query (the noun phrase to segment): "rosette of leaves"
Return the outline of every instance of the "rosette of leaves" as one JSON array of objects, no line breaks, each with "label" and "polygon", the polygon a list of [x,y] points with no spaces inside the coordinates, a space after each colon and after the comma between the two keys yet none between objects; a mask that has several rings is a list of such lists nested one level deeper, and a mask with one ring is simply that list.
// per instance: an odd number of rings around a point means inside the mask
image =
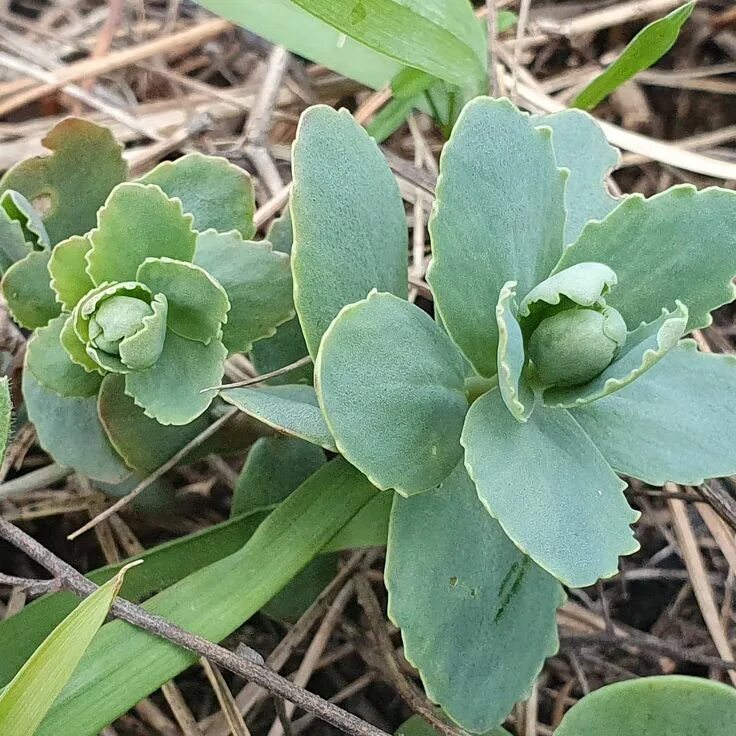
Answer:
[{"label": "rosette of leaves", "polygon": [[11,313],[19,324],[34,332],[28,343],[23,384],[24,398],[41,443],[57,461],[103,482],[118,483],[135,471],[150,472],[200,431],[216,392],[203,390],[221,383],[226,358],[231,353],[250,350],[255,341],[270,336],[294,315],[288,255],[273,250],[269,242],[253,242],[254,192],[248,174],[224,160],[195,153],[162,164],[138,181],[126,182],[127,169],[119,147],[108,130],[74,118],[58,124],[43,142],[53,153],[18,164],[0,180],[0,247],[5,272],[1,287]]},{"label": "rosette of leaves", "polygon": [[724,397],[736,391],[736,360],[730,356],[703,354],[684,335],[711,323],[710,311],[734,299],[733,275],[736,271],[736,193],[681,185],[654,197],[612,198],[603,183],[618,157],[593,119],[578,110],[531,118],[505,100],[478,98],[466,106],[443,152],[430,227],[433,260],[428,274],[436,319],[407,299],[407,227],[398,187],[379,149],[345,112],[317,106],[304,113],[294,147],[291,210],[294,232],[292,258],[295,304],[309,352],[315,359],[315,385],[226,390],[224,398],[268,423],[341,454],[381,489],[395,491],[389,534],[386,574],[391,619],[402,629],[406,657],[419,669],[428,695],[465,729],[480,733],[495,727],[529,690],[545,658],[557,649],[556,610],[564,599],[562,584],[579,588],[616,573],[618,558],[638,549],[631,527],[639,514],[626,503],[622,474],[659,486],[667,481],[689,484],[736,471],[736,456],[730,447],[736,420]]}]

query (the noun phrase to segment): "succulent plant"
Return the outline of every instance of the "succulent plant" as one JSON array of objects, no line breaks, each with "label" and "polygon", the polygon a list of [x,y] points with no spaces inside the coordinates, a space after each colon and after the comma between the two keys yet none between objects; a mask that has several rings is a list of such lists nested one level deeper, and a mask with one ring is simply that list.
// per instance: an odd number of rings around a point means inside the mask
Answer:
[{"label": "succulent plant", "polygon": [[547,656],[557,650],[556,610],[564,600],[563,586],[584,587],[617,572],[618,558],[639,548],[630,525],[639,517],[624,497],[624,474],[659,486],[667,481],[690,484],[736,471],[731,441],[736,420],[721,398],[736,391],[736,358],[702,353],[683,335],[710,324],[710,312],[733,299],[736,268],[736,192],[678,186],[654,197],[611,197],[603,181],[618,158],[592,117],[575,110],[537,118],[520,112],[507,100],[477,98],[465,107],[442,154],[430,229],[432,261],[427,278],[434,300],[434,317],[407,299],[407,221],[394,178],[376,146],[346,112],[316,106],[303,114],[294,148],[291,210],[294,232],[292,264],[296,310],[315,368],[314,389],[303,386],[228,389],[222,397],[259,419],[343,455],[381,489],[395,491],[389,534],[386,573],[390,616],[402,631],[406,656],[420,671],[428,695],[465,729],[481,733],[497,725],[528,690]]},{"label": "succulent plant", "polygon": [[68,119],[56,126],[43,142],[54,153],[18,164],[0,180],[0,252],[4,260],[3,293],[15,321],[34,332],[29,342],[24,375],[24,397],[41,442],[57,460],[104,482],[120,482],[134,470],[150,471],[196,433],[217,392],[204,390],[220,384],[226,359],[230,353],[250,350],[255,341],[270,336],[294,315],[288,255],[275,251],[267,241],[253,242],[254,193],[248,174],[224,160],[195,153],[161,164],[136,182],[125,182],[127,167],[110,132],[87,121]]}]

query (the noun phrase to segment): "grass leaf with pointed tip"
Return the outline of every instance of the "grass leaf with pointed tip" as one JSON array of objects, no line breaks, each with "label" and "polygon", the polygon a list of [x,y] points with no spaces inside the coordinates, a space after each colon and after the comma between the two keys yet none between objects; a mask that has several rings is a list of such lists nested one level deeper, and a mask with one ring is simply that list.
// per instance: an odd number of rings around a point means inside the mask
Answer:
[{"label": "grass leaf with pointed tip", "polygon": [[590,110],[594,108],[620,86],[640,72],[652,66],[673,47],[683,26],[694,10],[696,2],[693,0],[676,9],[664,17],[648,25],[637,34],[613,63],[601,74],[586,86],[574,99],[571,106],[585,110]]},{"label": "grass leaf with pointed tip", "polygon": [[[361,474],[342,459],[338,458],[324,466],[275,509],[240,550],[189,576],[147,601],[144,608],[171,620],[187,630],[214,641],[220,641],[231,633],[266,603],[334,537],[378,492]],[[82,665],[58,700],[36,736],[92,736],[195,661],[196,655],[117,620],[103,627],[85,656]]]},{"label": "grass leaf with pointed tip", "polygon": [[484,35],[467,0],[292,0],[296,4],[348,36],[371,48],[406,65],[429,73],[441,79],[461,85],[484,78],[486,65],[486,48]]},{"label": "grass leaf with pointed tip", "polygon": [[115,577],[81,602],[69,616],[48,636],[5,689],[0,694],[0,729],[4,736],[32,736],[78,666],[85,652],[104,621],[121,586],[127,568],[123,568]]}]

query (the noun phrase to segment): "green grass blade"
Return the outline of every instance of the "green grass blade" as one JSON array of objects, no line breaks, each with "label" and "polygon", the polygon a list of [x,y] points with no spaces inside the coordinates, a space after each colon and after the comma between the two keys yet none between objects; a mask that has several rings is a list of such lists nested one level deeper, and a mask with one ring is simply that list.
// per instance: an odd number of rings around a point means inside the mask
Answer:
[{"label": "green grass blade", "polygon": [[[144,608],[170,620],[187,630],[214,641],[223,640],[266,603],[314,557],[378,492],[360,472],[338,457],[323,467],[303,484],[262,523],[247,543],[237,552],[187,577],[146,602]],[[37,736],[92,736],[135,704],[196,661],[196,656],[119,620],[102,627],[84,658],[79,669],[41,726]]]},{"label": "green grass blade", "polygon": [[79,604],[41,644],[7,687],[0,694],[0,732],[6,736],[32,736],[58,696],[75,671],[97,631],[103,623],[120,588],[127,568],[123,568],[116,576]]},{"label": "green grass blade", "polygon": [[258,0],[254,3],[241,0],[197,0],[198,4],[232,21],[275,44],[284,46],[292,52],[375,89],[379,88],[390,81],[402,68],[401,64],[350,38],[300,7],[288,0]]},{"label": "green grass blade", "polygon": [[652,66],[673,47],[684,24],[690,16],[696,4],[694,0],[676,9],[664,17],[648,25],[634,37],[621,54],[606,70],[583,89],[570,106],[590,111],[615,90],[638,73]]},{"label": "green grass blade", "polygon": [[410,67],[424,71],[446,81],[465,86],[471,81],[485,79],[486,57],[486,45],[484,35],[467,0],[359,0],[292,0],[299,6],[351,38]]},{"label": "green grass blade", "polygon": [[[272,509],[268,508],[243,514],[199,532],[164,543],[151,549],[139,556],[146,564],[128,571],[120,595],[130,601],[138,602],[173,585],[187,576],[234,553],[242,547]],[[0,688],[7,684],[17,673],[36,648],[60,621],[74,609],[78,599],[70,593],[60,592],[40,598],[28,605],[18,614],[0,622]],[[325,553],[356,548],[385,545],[392,498],[392,493],[381,493],[365,506],[323,549]],[[113,577],[125,563],[99,568],[87,575],[90,580],[101,585]]]},{"label": "green grass blade", "polygon": [[[128,572],[119,595],[130,601],[138,602],[174,584],[186,576],[235,552],[242,547],[269,512],[262,511],[246,514],[194,534],[159,545],[139,556],[146,563]],[[49,633],[75,608],[78,600],[72,593],[60,592],[40,598],[27,606],[18,614],[0,622],[0,688],[8,683]],[[86,576],[100,586],[115,576],[124,565],[105,566]]]}]

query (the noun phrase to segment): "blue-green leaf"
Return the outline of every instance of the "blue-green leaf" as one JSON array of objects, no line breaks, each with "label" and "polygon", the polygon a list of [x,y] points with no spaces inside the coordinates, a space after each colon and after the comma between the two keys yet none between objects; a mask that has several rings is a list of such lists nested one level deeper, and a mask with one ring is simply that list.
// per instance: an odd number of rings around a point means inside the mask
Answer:
[{"label": "blue-green leaf", "polygon": [[403,297],[407,296],[407,229],[404,209],[395,179],[375,143],[345,110],[339,111],[320,105],[308,109],[302,116],[294,145],[293,162],[294,181],[291,199],[291,209],[294,232],[292,267],[294,278],[294,300],[310,354],[315,358],[323,334],[342,307],[365,298],[373,288]]},{"label": "blue-green leaf", "polygon": [[220,157],[207,156],[194,151],[172,162],[164,161],[139,180],[143,183],[157,185],[171,198],[180,198],[185,212],[194,216],[194,228],[200,232],[211,229],[221,232],[236,230],[246,239],[252,238],[256,229],[253,222],[255,210],[255,195],[251,178],[247,172]]},{"label": "blue-green leaf", "polygon": [[630,330],[659,318],[663,307],[672,308],[679,299],[689,310],[688,330],[705,327],[712,321],[709,312],[733,300],[736,294],[732,279],[736,271],[736,229],[731,224],[736,221],[736,192],[715,188],[698,191],[689,184],[674,187],[649,199],[636,194],[625,199],[601,222],[592,222],[584,229],[577,242],[567,248],[554,271],[558,272],[576,263],[593,261],[607,264],[618,276],[618,284],[605,301],[621,313]]},{"label": "blue-green leaf", "polygon": [[43,139],[42,144],[51,151],[50,155],[38,156],[22,161],[7,171],[0,181],[0,193],[15,189],[34,205],[38,199],[43,203],[43,222],[51,246],[73,235],[82,235],[95,226],[97,212],[115,186],[127,178],[127,166],[122,156],[122,147],[114,138],[109,128],[78,118],[66,118],[53,127]]},{"label": "blue-green leaf", "polygon": [[26,197],[19,192],[9,189],[4,192],[0,198],[0,208],[21,226],[26,241],[33,249],[42,250],[50,247],[50,240],[41,216],[33,207]]},{"label": "blue-green leaf", "polygon": [[145,412],[147,416],[165,425],[185,425],[200,416],[210,405],[214,397],[214,392],[201,392],[205,389],[219,384],[222,379],[227,352],[219,338],[212,338],[208,344],[186,339],[170,331],[166,334],[163,350],[155,365],[147,370],[127,373],[125,391]]},{"label": "blue-green leaf", "polygon": [[62,397],[41,385],[30,370],[26,369],[23,376],[23,394],[29,419],[34,424],[41,447],[49,453],[56,462],[71,467],[90,478],[108,483],[119,483],[130,476],[130,472],[111,445],[98,416],[96,396],[80,397]]},{"label": "blue-green leaf", "polygon": [[147,416],[124,391],[125,383],[124,375],[111,373],[104,378],[98,394],[98,412],[100,420],[109,440],[115,449],[129,466],[144,474],[151,473],[168,460],[208,425],[205,416],[183,426],[165,426]]},{"label": "blue-green leaf", "polygon": [[59,314],[61,309],[49,284],[49,274],[47,269],[51,252],[46,250],[43,251],[31,251],[22,259],[13,264],[5,273],[2,279],[1,288],[11,314],[16,322],[27,329],[34,329],[42,327]]},{"label": "blue-green leaf", "polygon": [[507,408],[517,420],[526,421],[534,406],[534,394],[527,384],[522,374],[525,363],[525,354],[522,331],[514,315],[515,307],[514,305],[516,282],[508,282],[501,290],[496,311],[496,316],[499,333],[499,342],[497,359],[498,369],[498,383],[502,398]]},{"label": "blue-green leaf", "polygon": [[570,412],[617,472],[635,477],[653,485],[662,485],[668,481],[689,485],[698,485],[706,478],[736,474],[736,457],[733,451],[733,433],[736,429],[736,414],[722,397],[734,395],[736,388],[736,357],[729,355],[701,354],[693,341],[685,341],[645,374],[623,390]]},{"label": "blue-green leaf", "polygon": [[230,303],[230,310],[223,328],[222,340],[230,352],[248,351],[257,340],[274,335],[277,327],[293,318],[292,281],[288,257],[283,253],[273,250],[270,243],[265,241],[257,242],[243,240],[238,232],[217,233],[211,229],[198,235],[194,263],[202,268],[222,286]]},{"label": "blue-green leaf", "polygon": [[275,429],[337,453],[337,447],[320,409],[315,391],[311,386],[301,385],[277,385],[258,388],[240,388],[226,389],[221,392],[222,398],[242,411]]},{"label": "blue-green leaf", "polygon": [[389,616],[402,630],[406,658],[419,670],[428,696],[465,729],[479,734],[501,723],[517,701],[526,697],[546,658],[557,651],[556,609],[565,601],[560,584],[519,551],[480,504],[473,485],[461,463],[439,488],[408,498],[395,497],[390,526],[385,580],[389,593]]},{"label": "blue-green leaf", "polygon": [[674,675],[642,678],[620,682],[602,688],[586,696],[568,712],[555,732],[555,736],[580,736],[591,734],[598,736],[697,736],[725,736],[731,733],[736,722],[736,691],[730,686],[700,678]]},{"label": "blue-green leaf", "polygon": [[620,390],[638,379],[667,355],[678,343],[685,333],[689,311],[679,302],[673,313],[663,309],[661,317],[651,324],[644,324],[628,334],[624,346],[611,364],[592,380],[581,386],[547,389],[543,395],[545,405],[553,407],[564,407],[569,408],[589,403]]},{"label": "blue-green leaf", "polygon": [[94,288],[94,284],[86,271],[86,255],[92,246],[87,236],[73,236],[68,239],[56,245],[52,252],[48,265],[48,271],[51,278],[50,285],[56,295],[56,299],[66,311],[72,311],[78,302],[90,291]]},{"label": "blue-green leaf", "polygon": [[640,516],[628,504],[623,494],[626,485],[616,475],[593,443],[567,411],[538,406],[526,423],[517,422],[507,410],[497,390],[492,390],[476,401],[468,414],[462,438],[468,470],[477,487],[479,497],[492,516],[497,519],[511,539],[538,564],[568,586],[583,587],[617,573],[618,556],[633,553],[639,546],[629,526]]},{"label": "blue-green leaf", "polygon": [[194,255],[196,234],[192,227],[192,216],[183,212],[181,200],[169,199],[158,186],[135,183],[125,183],[115,188],[98,215],[98,227],[90,233],[91,248],[86,255],[88,273],[97,286],[105,282],[127,281],[135,279],[138,268],[146,258],[168,257],[176,260],[191,261]]},{"label": "blue-green leaf", "polygon": [[438,311],[450,335],[480,375],[489,377],[496,373],[498,326],[493,318],[500,291],[506,281],[517,280],[519,294],[525,294],[549,275],[562,252],[565,216],[564,199],[564,175],[557,168],[549,130],[537,130],[528,116],[520,112],[507,100],[477,98],[466,106],[441,157],[436,204],[430,223],[433,257],[428,276]]},{"label": "blue-green leaf", "polygon": [[50,321],[48,325],[35,331],[27,346],[26,367],[43,386],[61,396],[87,397],[96,395],[102,380],[101,374],[97,372],[89,372],[72,360],[60,340],[62,330],[69,315],[61,315]]},{"label": "blue-green leaf", "polygon": [[600,126],[591,115],[579,110],[565,110],[549,115],[532,116],[535,125],[546,126],[552,128],[552,142],[558,167],[569,169],[569,175],[565,189],[566,222],[565,227],[565,243],[575,242],[588,221],[603,219],[619,202],[609,192],[605,181],[608,174],[619,164],[619,151],[609,144]]},{"label": "blue-green leaf", "polygon": [[340,452],[382,490],[393,489],[404,495],[419,493],[435,486],[451,472],[461,457],[460,435],[468,404],[465,394],[462,356],[439,326],[421,309],[390,294],[372,292],[367,299],[344,308],[325,334],[315,366],[315,386],[325,418]]},{"label": "blue-green leaf", "polygon": [[572,107],[591,110],[615,90],[638,73],[652,66],[673,47],[683,26],[694,10],[696,4],[694,0],[684,4],[664,17],[648,25],[637,34],[618,57],[605,71],[586,86],[573,100]]},{"label": "blue-green leaf", "polygon": [[223,287],[204,269],[195,264],[164,258],[147,258],[138,268],[136,280],[148,286],[153,295],[164,294],[168,307],[168,316],[166,322],[169,328],[180,336],[207,344],[211,339],[219,334],[222,324],[227,321],[230,303]]}]

